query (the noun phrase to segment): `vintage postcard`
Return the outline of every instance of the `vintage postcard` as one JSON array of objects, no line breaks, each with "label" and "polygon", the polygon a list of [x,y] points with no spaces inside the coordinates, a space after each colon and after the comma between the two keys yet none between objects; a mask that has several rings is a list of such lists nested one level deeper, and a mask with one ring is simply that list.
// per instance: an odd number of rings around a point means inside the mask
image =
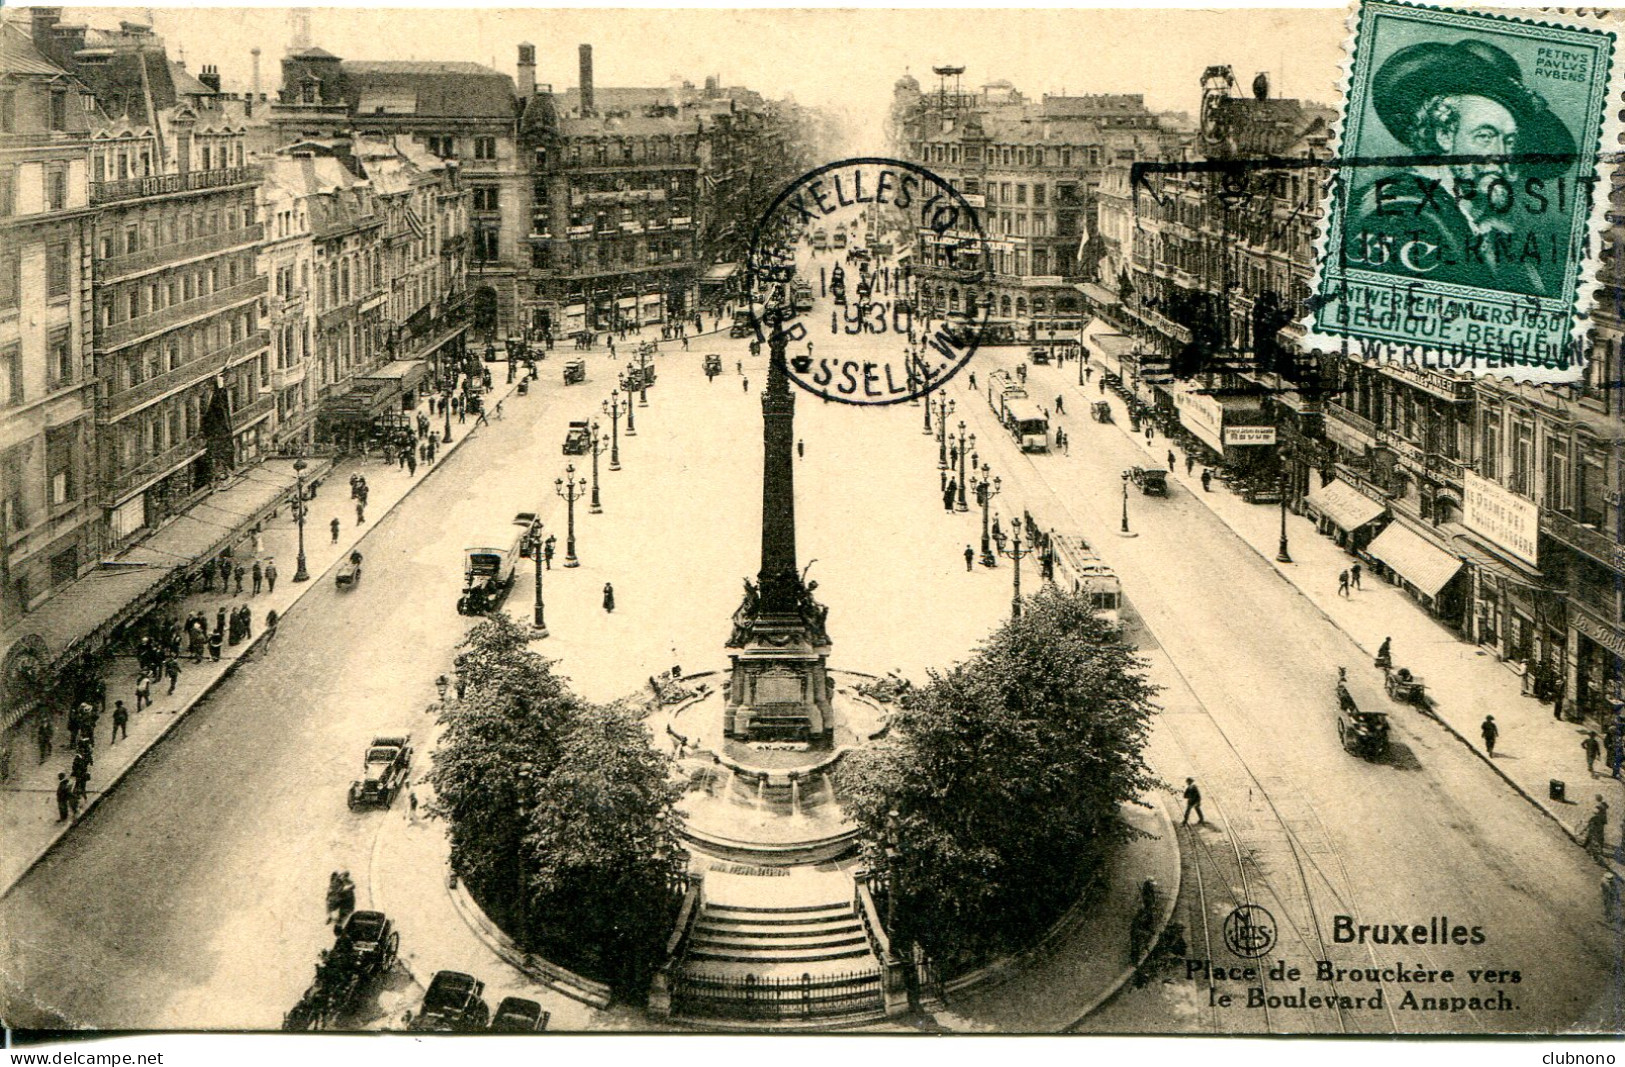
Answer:
[{"label": "vintage postcard", "polygon": [[[0,22],[0,1020],[17,1046],[109,1031],[261,1033],[254,1048],[337,1059],[353,1046],[283,1034],[398,1032],[389,1049],[427,1057],[467,1034],[738,1033],[1616,1038],[1625,879],[1625,546],[1618,13],[1496,10],[1371,0],[1346,9],[688,9],[7,7]],[[1583,1048],[1547,1053],[1546,1064],[1612,1062]]]}]

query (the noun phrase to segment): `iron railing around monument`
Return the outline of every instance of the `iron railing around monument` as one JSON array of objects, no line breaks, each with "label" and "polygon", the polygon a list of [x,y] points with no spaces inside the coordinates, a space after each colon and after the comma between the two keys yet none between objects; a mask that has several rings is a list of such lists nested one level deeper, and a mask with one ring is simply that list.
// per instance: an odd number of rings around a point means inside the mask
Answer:
[{"label": "iron railing around monument", "polygon": [[689,975],[674,976],[671,992],[673,1014],[679,1017],[763,1020],[791,1020],[879,1013],[884,1010],[883,981],[880,971],[861,971],[815,977],[806,973],[798,977],[735,977]]}]

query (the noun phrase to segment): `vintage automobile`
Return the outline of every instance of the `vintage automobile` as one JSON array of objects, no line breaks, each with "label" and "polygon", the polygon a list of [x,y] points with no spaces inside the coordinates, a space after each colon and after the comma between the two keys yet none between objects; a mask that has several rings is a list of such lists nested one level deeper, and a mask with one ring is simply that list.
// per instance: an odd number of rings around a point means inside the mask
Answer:
[{"label": "vintage automobile", "polygon": [[1049,348],[1045,346],[1033,346],[1029,348],[1028,357],[1033,364],[1038,365],[1046,365],[1050,363],[1051,359],[1051,353]]},{"label": "vintage automobile", "polygon": [[653,386],[656,380],[656,369],[654,363],[639,363],[627,367],[622,379],[622,388],[627,391],[639,390]]},{"label": "vintage automobile", "polygon": [[734,312],[732,323],[729,330],[729,336],[733,338],[741,338],[749,336],[755,332],[758,312],[751,310],[739,309]]},{"label": "vintage automobile", "polygon": [[490,1010],[482,998],[484,987],[482,982],[465,973],[447,970],[437,972],[432,979],[420,1009],[409,1026],[412,1031],[473,1032],[486,1029]]},{"label": "vintage automobile", "polygon": [[457,606],[458,614],[471,615],[483,614],[495,608],[514,584],[516,564],[522,553],[536,519],[535,513],[522,512],[517,514],[509,525],[493,531],[483,543],[464,549],[465,582]]},{"label": "vintage automobile", "polygon": [[1167,496],[1167,471],[1159,468],[1153,468],[1136,466],[1129,469],[1130,479],[1141,491],[1145,495]]},{"label": "vintage automobile", "polygon": [[1380,759],[1387,755],[1389,743],[1389,722],[1386,712],[1364,710],[1358,707],[1347,686],[1346,670],[1339,667],[1339,676],[1335,691],[1338,704],[1337,728],[1340,742],[1345,750],[1368,759]]},{"label": "vintage automobile", "polygon": [[330,959],[342,959],[365,979],[375,977],[388,971],[398,957],[399,935],[390,919],[383,912],[368,910],[352,912],[338,929]]},{"label": "vintage automobile", "polygon": [[367,806],[389,807],[409,777],[412,753],[409,734],[375,737],[365,752],[362,778],[352,782],[349,788],[348,805],[352,810]]},{"label": "vintage automobile", "polygon": [[586,366],[583,360],[576,359],[565,362],[563,370],[563,384],[570,385],[585,382],[586,378]]},{"label": "vintage automobile", "polygon": [[490,1032],[511,1033],[544,1032],[550,1019],[550,1013],[546,1011],[535,1001],[510,995],[500,1002],[491,1020],[489,1028]]},{"label": "vintage automobile", "polygon": [[591,446],[591,436],[590,423],[585,420],[572,420],[569,425],[563,445],[563,455],[582,455],[587,453]]},{"label": "vintage automobile", "polygon": [[722,362],[720,354],[707,354],[704,358],[704,372],[709,379],[722,373]]}]

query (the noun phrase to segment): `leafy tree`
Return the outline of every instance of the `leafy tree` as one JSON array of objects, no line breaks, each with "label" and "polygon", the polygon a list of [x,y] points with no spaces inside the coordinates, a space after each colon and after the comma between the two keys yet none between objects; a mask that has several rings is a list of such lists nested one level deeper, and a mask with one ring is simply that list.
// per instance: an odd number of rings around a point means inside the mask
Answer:
[{"label": "leafy tree", "polygon": [[467,684],[464,697],[441,712],[445,729],[427,777],[438,795],[433,809],[450,823],[452,866],[492,917],[524,948],[633,992],[643,990],[669,928],[671,897],[667,884],[675,794],[669,782],[670,760],[656,750],[633,710],[622,706],[594,707],[580,700],[553,671],[554,662],[527,649],[528,632],[504,613],[483,620],[470,633],[457,662]]},{"label": "leafy tree", "polygon": [[838,772],[846,811],[865,830],[871,864],[889,875],[896,940],[918,942],[951,973],[1029,944],[1064,910],[1103,861],[1113,840],[1133,832],[1116,817],[1120,804],[1134,801],[1155,783],[1142,758],[1157,690],[1143,678],[1144,663],[1091,609],[1086,599],[1048,587],[1025,602],[1022,616],[1001,626],[972,657],[915,692],[896,713],[888,741],[849,755]]}]

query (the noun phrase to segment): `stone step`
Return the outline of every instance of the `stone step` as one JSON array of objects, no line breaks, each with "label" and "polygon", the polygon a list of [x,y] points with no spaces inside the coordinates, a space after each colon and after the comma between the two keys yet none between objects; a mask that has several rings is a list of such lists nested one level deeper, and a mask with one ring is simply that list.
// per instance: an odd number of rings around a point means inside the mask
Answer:
[{"label": "stone step", "polygon": [[787,939],[862,933],[862,924],[855,918],[844,920],[789,926],[779,925],[744,925],[733,921],[702,918],[695,923],[694,935],[717,936],[739,939]]},{"label": "stone step", "polygon": [[850,916],[854,914],[853,905],[849,902],[809,905],[776,907],[749,905],[733,905],[708,902],[703,905],[702,917],[724,918],[742,922],[802,922],[817,921],[826,917]]},{"label": "stone step", "polygon": [[691,942],[687,959],[695,961],[711,960],[764,965],[826,961],[846,959],[873,959],[866,940],[860,938],[856,944],[804,949],[790,947],[775,949],[756,946],[735,947],[727,946],[712,947]]}]

